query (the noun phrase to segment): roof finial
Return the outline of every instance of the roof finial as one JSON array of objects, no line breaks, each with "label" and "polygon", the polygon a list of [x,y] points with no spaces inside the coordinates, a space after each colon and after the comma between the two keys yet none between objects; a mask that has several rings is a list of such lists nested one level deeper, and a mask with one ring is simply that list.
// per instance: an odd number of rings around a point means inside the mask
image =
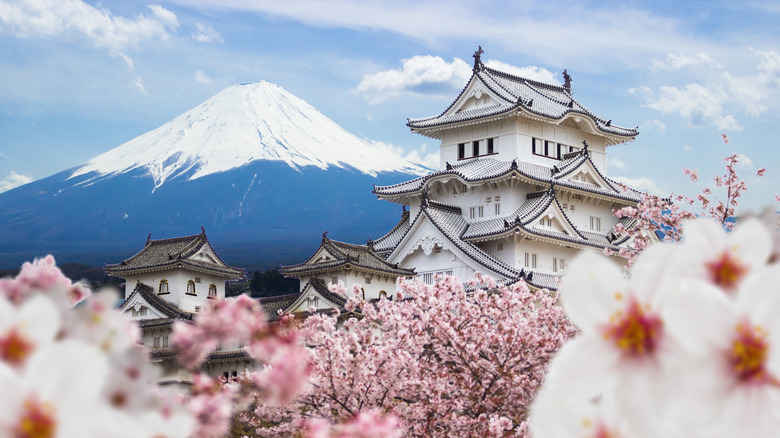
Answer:
[{"label": "roof finial", "polygon": [[571,76],[567,73],[567,69],[566,68],[563,72],[564,83],[564,87],[567,91],[571,92],[571,80],[572,82]]},{"label": "roof finial", "polygon": [[426,206],[428,205],[428,187],[426,186],[424,186],[422,192],[421,206],[425,207]]},{"label": "roof finial", "polygon": [[204,226],[201,226],[202,234],[205,234],[205,230]]},{"label": "roof finial", "polygon": [[147,237],[146,244],[147,246],[150,243],[151,239],[152,233],[149,233]]},{"label": "roof finial", "polygon": [[403,205],[402,208],[402,215],[404,211],[405,213],[406,211],[406,205]]},{"label": "roof finial", "polygon": [[322,233],[322,239],[325,240],[327,239],[328,230],[327,232],[327,230]]},{"label": "roof finial", "polygon": [[588,156],[589,152],[588,151],[588,145],[586,141],[584,139],[583,142],[583,146],[584,144],[583,152],[585,156]]},{"label": "roof finial", "polygon": [[474,52],[473,56],[475,60],[474,63],[473,72],[477,72],[483,69],[485,67],[484,66],[481,60],[481,56],[484,52],[480,45],[479,44],[478,49],[478,50]]}]

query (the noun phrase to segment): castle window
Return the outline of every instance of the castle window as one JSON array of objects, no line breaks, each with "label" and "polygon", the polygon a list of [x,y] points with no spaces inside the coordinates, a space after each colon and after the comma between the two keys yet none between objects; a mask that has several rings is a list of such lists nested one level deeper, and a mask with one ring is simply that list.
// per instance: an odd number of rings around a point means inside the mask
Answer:
[{"label": "castle window", "polygon": [[459,143],[458,146],[458,159],[464,159],[465,157],[465,143]]},{"label": "castle window", "polygon": [[421,275],[422,282],[429,285],[433,283],[433,273],[426,273]]},{"label": "castle window", "polygon": [[537,268],[537,254],[533,253],[527,253],[526,251],[525,256],[525,267],[528,268]]},{"label": "castle window", "polygon": [[162,339],[162,346],[163,348],[167,348],[169,345],[169,340],[168,336],[163,336]]},{"label": "castle window", "polygon": [[495,203],[494,206],[494,214],[496,215],[500,215],[501,212],[500,205],[499,203]]},{"label": "castle window", "polygon": [[442,247],[438,246],[437,245],[434,249],[434,253],[439,254],[437,253],[441,253],[442,249]]},{"label": "castle window", "polygon": [[160,348],[160,337],[154,337],[153,340],[153,347],[156,348]]},{"label": "castle window", "polygon": [[194,279],[195,283],[200,283],[201,281],[201,279],[197,277]]},{"label": "castle window", "polygon": [[487,154],[493,154],[494,152],[494,138],[491,138],[487,139]]},{"label": "castle window", "polygon": [[483,206],[479,206],[477,207],[471,207],[470,210],[470,218],[473,219],[480,218],[484,216],[484,208]]},{"label": "castle window", "polygon": [[217,288],[215,284],[211,284],[209,287],[208,294],[207,298],[217,298]]},{"label": "castle window", "polygon": [[337,276],[333,276],[331,279],[331,283],[335,285],[339,284],[338,283],[338,278]]},{"label": "castle window", "polygon": [[189,280],[187,284],[187,288],[186,293],[188,295],[196,295],[195,287],[195,283],[193,280]]},{"label": "castle window", "polygon": [[201,306],[195,306],[194,312],[197,313],[199,313],[201,308]]},{"label": "castle window", "polygon": [[475,157],[479,156],[479,141],[473,141],[472,144],[473,152],[473,156]]},{"label": "castle window", "polygon": [[160,281],[158,293],[160,295],[169,293],[168,280],[164,279]]},{"label": "castle window", "polygon": [[601,231],[601,218],[591,216],[590,219],[590,229],[593,231]]},{"label": "castle window", "polygon": [[503,249],[503,243],[498,243],[497,246],[497,251],[502,251]]},{"label": "castle window", "polygon": [[366,277],[365,280],[365,284],[371,284],[371,280],[373,280],[369,277]]},{"label": "castle window", "polygon": [[558,146],[555,142],[545,140],[537,138],[532,138],[532,151],[534,155],[544,156],[550,158],[559,159],[560,156]]},{"label": "castle window", "polygon": [[540,224],[545,227],[552,227],[552,218],[549,217],[545,217],[541,219]]}]

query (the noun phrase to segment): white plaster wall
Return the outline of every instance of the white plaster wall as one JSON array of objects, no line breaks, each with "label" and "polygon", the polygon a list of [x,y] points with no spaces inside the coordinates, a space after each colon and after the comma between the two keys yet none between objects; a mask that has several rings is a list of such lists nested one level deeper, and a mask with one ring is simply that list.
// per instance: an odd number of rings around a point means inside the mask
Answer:
[{"label": "white plaster wall", "polygon": [[[452,129],[444,133],[440,145],[440,169],[445,169],[447,161],[453,165],[473,157],[472,141],[480,141],[480,152],[482,157],[486,152],[487,146],[486,138],[495,138],[494,150],[497,154],[489,156],[504,161],[510,161],[516,158],[520,161],[529,162],[551,167],[557,164],[559,160],[533,154],[532,139],[534,137],[563,144],[581,149],[583,140],[587,141],[592,159],[597,168],[606,175],[606,148],[604,138],[597,135],[584,132],[570,126],[550,124],[521,118],[486,123],[478,125]],[[458,147],[459,143],[465,143],[465,159],[458,160]]]},{"label": "white plaster wall", "polygon": [[427,273],[440,273],[452,271],[452,275],[466,281],[474,276],[475,272],[472,268],[457,258],[454,253],[444,248],[438,253],[434,250],[431,254],[426,256],[422,249],[418,247],[415,251],[403,258],[401,266],[414,267],[420,278]]},{"label": "white plaster wall", "polygon": [[570,263],[579,252],[577,249],[564,247],[556,244],[547,243],[539,241],[534,241],[525,239],[519,241],[513,245],[514,259],[513,266],[519,269],[525,268],[525,253],[537,254],[537,268],[529,267],[533,270],[553,274],[560,274],[561,272],[555,272],[553,268],[553,258],[564,259],[566,264]]},{"label": "white plaster wall", "polygon": [[[225,278],[180,269],[162,271],[126,277],[125,298],[128,298],[134,289],[137,281],[152,287],[156,294],[159,290],[160,281],[164,279],[168,281],[169,294],[160,295],[160,297],[186,311],[194,311],[195,306],[202,306],[207,299],[209,287],[212,283],[216,286],[217,298],[225,298]],[[195,285],[196,296],[186,295],[187,281],[201,279]]]}]

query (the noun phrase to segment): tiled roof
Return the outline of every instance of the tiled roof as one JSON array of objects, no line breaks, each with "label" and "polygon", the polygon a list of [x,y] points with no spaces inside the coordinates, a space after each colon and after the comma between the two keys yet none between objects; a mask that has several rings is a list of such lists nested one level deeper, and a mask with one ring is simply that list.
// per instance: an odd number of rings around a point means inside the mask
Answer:
[{"label": "tiled roof", "polygon": [[[133,296],[137,294],[141,296],[146,302],[156,310],[164,315],[168,318],[173,318],[192,321],[194,314],[190,312],[183,311],[176,306],[162,298],[155,293],[153,288],[138,281],[132,293],[119,309],[119,311],[123,311],[130,301]],[[149,321],[150,325],[155,320],[141,320],[144,321]]]},{"label": "tiled roof", "polygon": [[460,208],[430,201],[422,207],[423,213],[438,230],[454,245],[471,259],[488,270],[487,274],[496,274],[509,280],[509,284],[513,283],[522,278],[530,285],[538,288],[557,289],[557,276],[543,273],[519,270],[498,259],[470,242],[464,241],[461,237],[469,225],[460,212]]},{"label": "tiled roof", "polygon": [[[537,226],[536,220],[553,202],[557,202],[554,189],[545,191],[529,194],[526,201],[513,213],[505,218],[497,218],[481,221],[471,222],[463,234],[462,239],[471,240],[492,236],[496,236],[521,230],[525,233],[571,243],[603,249],[608,248],[614,251],[619,251],[619,245],[625,242],[627,238],[620,240],[610,237],[614,232],[614,228],[608,234],[602,234],[578,230],[570,221],[565,211],[561,208],[564,218],[577,234],[573,236],[563,231]],[[627,228],[634,225],[624,221],[624,224]]]},{"label": "tiled roof", "polygon": [[347,299],[343,296],[330,291],[325,283],[322,279],[312,278],[309,283],[322,297],[335,304],[342,310],[346,303]]},{"label": "tiled roof", "polygon": [[[186,267],[196,270],[233,278],[243,276],[244,270],[229,266],[222,261],[210,245],[204,230],[201,234],[175,238],[156,240],[147,239],[147,243],[141,251],[128,259],[116,264],[105,266],[104,270],[110,275],[121,276],[131,272],[180,266]],[[205,246],[217,257],[218,263],[212,263],[190,258]]]},{"label": "tiled roof", "polygon": [[422,130],[459,122],[506,114],[514,110],[521,110],[551,119],[559,120],[572,113],[586,116],[593,120],[598,130],[605,133],[625,137],[633,137],[639,134],[637,128],[625,128],[610,124],[612,120],[606,120],[597,116],[572,97],[571,91],[563,87],[535,81],[516,76],[490,68],[482,67],[476,71],[468,83],[478,80],[504,101],[497,104],[468,109],[459,113],[447,114],[462,95],[468,84],[452,104],[439,116],[408,120],[407,125],[412,129]]},{"label": "tiled roof", "polygon": [[375,186],[373,193],[379,197],[388,197],[412,194],[423,190],[427,183],[440,177],[457,176],[464,182],[471,183],[507,177],[514,174],[542,184],[548,184],[552,183],[558,186],[576,190],[610,197],[632,202],[640,202],[643,196],[641,192],[628,188],[608,178],[599,172],[595,165],[593,167],[611,188],[605,188],[585,182],[564,178],[575,170],[590,160],[589,154],[582,149],[574,155],[552,168],[527,162],[505,161],[500,161],[493,158],[477,158],[464,163],[449,166],[449,169],[441,170],[403,183],[387,186]]},{"label": "tiled roof", "polygon": [[336,241],[323,236],[320,248],[332,256],[333,260],[319,262],[311,259],[321,251],[316,251],[305,263],[289,266],[283,266],[280,271],[283,275],[295,277],[316,272],[332,270],[349,265],[367,270],[378,271],[398,276],[408,276],[415,275],[413,270],[401,268],[386,261],[367,245],[359,245]]},{"label": "tiled roof", "polygon": [[403,237],[408,231],[411,225],[410,215],[409,211],[404,209],[400,221],[395,226],[395,227],[383,236],[372,242],[374,250],[379,253],[392,250],[399,244]]},{"label": "tiled roof", "polygon": [[280,316],[280,311],[283,312],[300,297],[301,293],[297,293],[271,297],[263,297],[258,299],[264,311],[269,322],[273,322],[278,320]]}]

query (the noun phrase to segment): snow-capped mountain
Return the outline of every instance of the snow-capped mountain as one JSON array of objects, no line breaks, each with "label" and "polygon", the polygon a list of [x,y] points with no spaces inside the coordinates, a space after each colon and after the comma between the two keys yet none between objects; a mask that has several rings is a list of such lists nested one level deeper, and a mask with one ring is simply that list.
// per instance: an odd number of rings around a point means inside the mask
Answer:
[{"label": "snow-capped mountain", "polygon": [[195,234],[204,226],[212,243],[229,264],[256,266],[262,264],[294,263],[309,255],[324,230],[336,239],[359,242],[378,237],[393,226],[401,214],[393,204],[378,201],[371,192],[372,184],[383,185],[399,182],[430,171],[424,167],[372,145],[347,132],[310,105],[276,85],[264,82],[231,86],[200,105],[165,124],[76,167],[0,194],[0,267],[12,267],[37,256],[53,253],[61,259],[95,264],[112,263],[128,257],[141,248],[149,232],[155,239]]},{"label": "snow-capped mountain", "polygon": [[123,173],[142,167],[154,180],[156,189],[169,179],[185,174],[192,180],[208,175],[229,170],[259,160],[282,161],[294,168],[310,166],[326,169],[332,166],[341,168],[350,167],[373,176],[380,172],[426,173],[426,169],[401,157],[369,144],[346,131],[309,104],[277,85],[263,81],[231,86],[196,107],[165,124],[93,159],[78,168],[70,177],[94,173],[93,177],[83,181],[87,184],[102,176]]}]

